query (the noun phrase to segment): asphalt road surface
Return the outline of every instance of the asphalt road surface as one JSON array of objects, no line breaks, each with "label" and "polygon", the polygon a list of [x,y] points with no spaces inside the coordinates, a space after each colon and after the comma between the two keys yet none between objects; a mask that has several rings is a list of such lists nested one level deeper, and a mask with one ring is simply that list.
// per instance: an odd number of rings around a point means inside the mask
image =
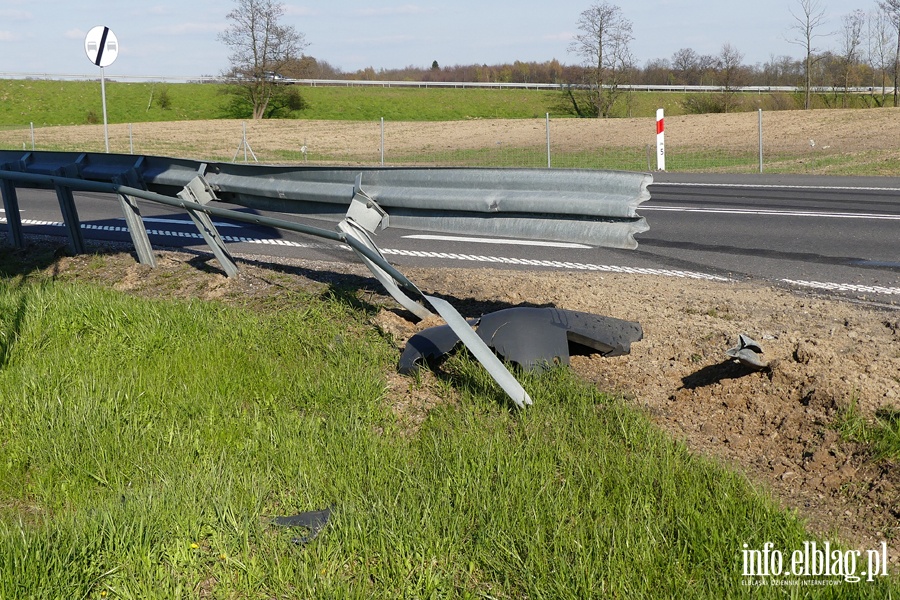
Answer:
[{"label": "asphalt road surface", "polygon": [[[407,265],[646,272],[670,276],[731,280],[754,279],[777,285],[828,293],[900,309],[900,178],[833,178],[800,176],[656,174],[650,190],[652,198],[637,209],[650,223],[650,230],[638,236],[639,249],[627,251],[563,244],[441,235],[392,228],[379,233],[376,240],[388,259],[402,269]],[[353,253],[336,243],[268,228],[215,220],[232,253],[296,257],[318,260],[356,261]],[[189,218],[181,211],[141,201],[141,208],[153,247],[206,248]],[[114,196],[76,192],[76,203],[85,239],[130,240]],[[25,234],[66,236],[54,192],[20,189],[18,193]],[[334,224],[290,215],[285,217],[332,230]]]}]

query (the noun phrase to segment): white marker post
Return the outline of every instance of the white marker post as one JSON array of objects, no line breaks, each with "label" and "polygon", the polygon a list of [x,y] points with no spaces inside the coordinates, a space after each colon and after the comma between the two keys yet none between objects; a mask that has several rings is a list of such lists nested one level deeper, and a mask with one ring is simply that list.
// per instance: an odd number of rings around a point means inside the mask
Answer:
[{"label": "white marker post", "polygon": [[105,67],[111,65],[117,57],[118,51],[118,42],[116,36],[107,26],[96,26],[89,31],[85,39],[85,49],[87,56],[92,63],[101,68],[101,89],[105,144],[107,153],[109,153],[109,144],[105,86]]},{"label": "white marker post", "polygon": [[660,171],[666,171],[665,160],[664,126],[664,109],[658,109],[656,114],[657,132],[657,169]]}]

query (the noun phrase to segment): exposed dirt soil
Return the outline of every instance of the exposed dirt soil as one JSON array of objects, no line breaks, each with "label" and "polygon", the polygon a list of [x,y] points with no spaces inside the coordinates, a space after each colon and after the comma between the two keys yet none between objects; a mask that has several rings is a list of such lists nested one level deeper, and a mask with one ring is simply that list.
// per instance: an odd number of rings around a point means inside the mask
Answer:
[{"label": "exposed dirt soil", "polygon": [[[473,317],[513,305],[549,305],[637,321],[643,325],[644,339],[633,345],[631,355],[613,358],[573,356],[571,368],[603,390],[619,393],[692,450],[726,463],[807,520],[811,531],[839,538],[860,549],[870,549],[886,539],[894,571],[900,567],[900,465],[895,460],[873,460],[866,448],[842,439],[833,424],[852,403],[869,419],[880,409],[900,410],[900,313],[751,283],[723,283],[647,275],[574,273],[570,272],[410,268],[405,271],[425,291],[446,297],[466,316]],[[88,256],[58,258],[43,271],[57,278],[93,281],[141,296],[195,297],[272,310],[297,301],[291,290],[323,292],[331,286],[350,286],[374,309],[372,321],[400,350],[413,333],[437,322],[435,318],[419,324],[382,294],[379,285],[358,265],[251,257],[240,258],[241,275],[227,279],[208,255],[160,251],[156,270],[136,264],[131,253],[112,251],[101,261]],[[426,373],[420,386],[395,373],[388,373],[389,401],[412,431],[435,405],[457,400],[435,392]],[[770,369],[754,372],[728,359],[724,351],[735,344],[741,332],[761,343]]]},{"label": "exposed dirt soil", "polygon": [[[380,160],[381,129],[379,123],[294,120],[272,120],[256,121],[220,120],[159,123],[110,124],[109,131],[112,152],[128,153],[133,143],[135,153],[173,156],[206,160],[231,160],[237,155],[243,160],[242,138],[245,127],[250,149],[263,161],[302,160],[301,148],[306,148],[309,157],[323,156],[375,164]],[[864,110],[767,111],[764,115],[763,133],[766,156],[786,154],[810,160],[830,155],[877,151],[883,161],[900,156],[900,108]],[[545,119],[498,120],[476,119],[450,122],[387,122],[385,126],[385,153],[388,158],[415,154],[420,157],[459,150],[546,147]],[[759,140],[759,114],[748,113],[672,116],[666,118],[666,148],[673,156],[680,151],[757,151]],[[628,148],[640,153],[656,142],[656,119],[564,119],[552,119],[551,133],[553,152],[602,151],[612,148]],[[103,151],[103,133],[101,125],[47,127],[36,130],[36,146],[54,145],[73,149]],[[31,147],[30,133],[26,130],[0,131],[0,147]]]}]

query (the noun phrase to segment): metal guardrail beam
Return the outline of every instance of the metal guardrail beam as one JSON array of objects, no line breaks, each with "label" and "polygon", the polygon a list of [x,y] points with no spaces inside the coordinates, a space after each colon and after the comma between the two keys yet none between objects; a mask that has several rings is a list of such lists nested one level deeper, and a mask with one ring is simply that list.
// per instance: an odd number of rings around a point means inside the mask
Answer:
[{"label": "metal guardrail beam", "polygon": [[421,231],[534,239],[630,249],[637,247],[634,235],[648,229],[646,222],[636,211],[638,205],[650,197],[647,187],[653,178],[645,173],[564,169],[305,167],[210,163],[162,157],[76,153],[0,151],[0,166],[9,165],[21,172],[55,174],[62,168],[76,171],[82,180],[112,181],[126,173],[148,190],[167,195],[179,194],[199,173],[218,199],[255,209],[298,214],[339,222],[345,215],[360,175],[367,194],[390,215],[390,226]]}]

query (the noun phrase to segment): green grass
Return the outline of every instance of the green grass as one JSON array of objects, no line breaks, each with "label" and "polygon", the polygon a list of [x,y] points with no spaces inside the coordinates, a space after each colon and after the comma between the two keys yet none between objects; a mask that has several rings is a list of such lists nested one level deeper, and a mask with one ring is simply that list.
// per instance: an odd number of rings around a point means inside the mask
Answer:
[{"label": "green grass", "polygon": [[866,445],[876,460],[888,459],[893,460],[900,460],[900,411],[895,409],[883,408],[876,412],[874,419],[870,421],[865,419],[854,401],[841,413],[836,421],[835,426],[844,439],[853,441]]},{"label": "green grass", "polygon": [[[295,292],[269,313],[205,302],[138,299],[101,288],[11,274],[0,280],[0,578],[0,598],[346,597],[717,598],[742,596],[741,549],[773,542],[780,548],[799,548],[809,536],[795,516],[780,511],[741,477],[692,454],[651,425],[646,417],[561,369],[541,376],[520,375],[536,403],[526,411],[514,411],[480,366],[458,353],[440,371],[437,387],[459,399],[433,411],[418,432],[408,432],[388,406],[385,378],[397,359],[388,342],[366,324],[370,308],[337,289],[320,296]],[[290,543],[294,533],[271,526],[269,517],[334,505],[333,522],[306,548]],[[794,590],[815,597],[886,597],[891,581]],[[753,595],[778,597],[781,589],[760,587]]]},{"label": "green grass", "polygon": [[[560,94],[553,92],[531,90],[326,87],[296,87],[309,107],[291,114],[295,118],[311,119],[376,121],[382,117],[389,120],[432,121],[477,118],[535,118],[557,110]],[[230,118],[236,117],[228,111],[229,102],[221,84],[170,84],[106,82],[108,117],[109,123],[125,123]],[[0,126],[26,126],[75,125],[102,121],[102,107],[99,81],[71,82],[36,80],[0,80]],[[160,108],[157,101],[163,88],[171,101],[169,109]]]},{"label": "green grass", "polygon": [[[291,118],[308,119],[375,121],[381,118],[391,121],[447,121],[481,118],[542,118],[549,112],[555,119],[574,115],[571,104],[560,91],[515,89],[409,88],[387,87],[313,87],[299,86],[295,88],[307,104],[305,109],[291,113]],[[210,84],[125,83],[109,79],[106,84],[108,119],[109,123],[126,123],[251,117],[232,113],[224,85]],[[102,122],[102,107],[99,81],[58,81],[30,80],[0,80],[0,127],[71,125]],[[653,118],[658,108],[664,108],[668,117],[685,114],[685,106],[691,95],[681,92],[633,92],[621,96],[613,116]],[[799,108],[791,97],[741,93],[739,97],[745,110]],[[163,109],[158,102],[164,92],[170,105]],[[858,107],[864,107],[864,98],[855,98]]]}]

